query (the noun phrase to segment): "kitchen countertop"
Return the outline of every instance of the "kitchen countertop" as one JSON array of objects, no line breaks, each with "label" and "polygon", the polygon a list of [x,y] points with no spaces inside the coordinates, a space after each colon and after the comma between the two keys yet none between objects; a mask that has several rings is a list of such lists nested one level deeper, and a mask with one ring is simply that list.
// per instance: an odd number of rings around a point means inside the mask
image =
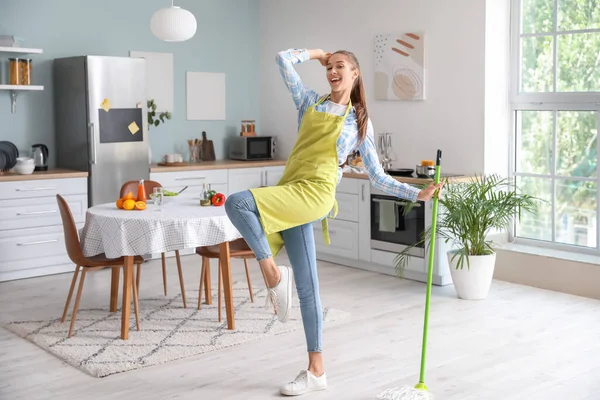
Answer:
[{"label": "kitchen countertop", "polygon": [[225,160],[209,161],[205,161],[197,163],[184,163],[187,165],[165,166],[154,164],[150,165],[150,172],[168,172],[187,171],[204,170],[225,169],[248,168],[262,167],[281,166],[286,166],[286,160],[273,160],[251,161],[232,160],[226,159]]},{"label": "kitchen countertop", "polygon": [[[389,175],[393,178],[400,182],[409,184],[426,185],[433,182],[433,179],[413,177],[407,176],[395,176]],[[469,182],[472,178],[471,176],[461,175],[447,177],[450,183],[463,182]],[[368,174],[366,173],[344,172],[343,177],[358,179],[369,179]],[[443,175],[439,180],[444,180],[445,178]]]},{"label": "kitchen countertop", "polygon": [[88,177],[88,172],[84,171],[79,171],[61,168],[50,168],[46,171],[35,171],[31,174],[27,175],[21,175],[11,172],[0,172],[0,182],[17,181],[37,180],[52,179],[77,178],[83,177],[86,178]]}]

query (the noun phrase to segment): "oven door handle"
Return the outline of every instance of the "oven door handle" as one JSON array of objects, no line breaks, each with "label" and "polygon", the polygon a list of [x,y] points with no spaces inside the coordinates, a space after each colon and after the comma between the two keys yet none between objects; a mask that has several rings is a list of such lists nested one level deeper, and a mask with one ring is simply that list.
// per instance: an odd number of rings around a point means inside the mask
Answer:
[{"label": "oven door handle", "polygon": [[[410,205],[413,203],[403,201],[393,200],[388,200],[384,199],[374,198],[373,201],[378,203],[391,201],[397,204],[403,206]],[[414,206],[417,207],[421,207],[421,203],[415,203]]]}]

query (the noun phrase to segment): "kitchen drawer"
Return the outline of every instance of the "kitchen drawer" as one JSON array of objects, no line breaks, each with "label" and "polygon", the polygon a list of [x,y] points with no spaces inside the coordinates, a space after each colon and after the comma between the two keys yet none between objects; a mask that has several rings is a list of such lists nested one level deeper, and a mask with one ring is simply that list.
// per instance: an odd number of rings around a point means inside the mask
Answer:
[{"label": "kitchen drawer", "polygon": [[357,195],[341,193],[336,193],[336,199],[338,203],[338,214],[336,219],[355,222],[358,222],[358,197]]},{"label": "kitchen drawer", "polygon": [[164,187],[182,187],[192,185],[197,185],[202,186],[203,183],[214,185],[217,184],[228,184],[228,175],[227,170],[199,170],[197,171],[158,172],[150,174],[150,179],[159,182]]},{"label": "kitchen drawer", "polygon": [[339,256],[351,259],[358,259],[358,223],[343,221],[334,219],[328,221],[331,245],[324,244],[322,228],[320,221],[313,223],[316,247],[318,253],[325,253]]},{"label": "kitchen drawer", "polygon": [[[55,265],[70,263],[66,250],[64,238],[64,234],[62,226],[55,226],[51,227],[34,228],[11,231],[4,231],[0,232],[0,264],[0,272],[4,273],[12,271],[40,268]],[[84,225],[78,224],[78,229]]]},{"label": "kitchen drawer", "polygon": [[[0,231],[11,230],[19,230],[28,228],[57,225],[63,226],[58,207],[56,196],[50,196],[48,197],[32,198],[5,200],[0,200]],[[76,195],[67,195],[63,196],[70,208],[76,223],[85,221],[85,215],[87,208],[87,194],[78,194]]]},{"label": "kitchen drawer", "polygon": [[164,172],[150,173],[150,179],[158,182],[167,190],[178,192],[186,186],[189,186],[180,196],[183,198],[193,198],[198,199],[203,190],[203,184],[210,185],[212,190],[228,195],[228,175],[227,170],[202,170],[198,171]]},{"label": "kitchen drawer", "polygon": [[358,179],[350,178],[342,178],[340,182],[337,187],[336,191],[339,193],[356,194],[358,194]]},{"label": "kitchen drawer", "polygon": [[83,194],[87,194],[87,178],[68,178],[64,179],[45,179],[20,181],[0,182],[0,200],[48,197],[54,197],[58,194],[62,195]]},{"label": "kitchen drawer", "polygon": [[[199,201],[200,196],[203,192],[202,193],[203,188],[202,185],[189,185],[187,189],[182,193],[174,199],[196,199]],[[211,184],[211,189],[219,193],[223,193],[226,197],[229,195],[228,186],[227,184]],[[181,190],[183,187],[177,189]]]}]

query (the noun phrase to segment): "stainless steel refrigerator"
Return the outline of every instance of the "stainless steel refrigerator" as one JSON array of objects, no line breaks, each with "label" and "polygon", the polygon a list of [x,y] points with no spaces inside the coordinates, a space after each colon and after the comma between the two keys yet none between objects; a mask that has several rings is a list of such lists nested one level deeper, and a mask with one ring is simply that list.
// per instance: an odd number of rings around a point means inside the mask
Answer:
[{"label": "stainless steel refrigerator", "polygon": [[117,201],[121,187],[126,181],[145,179],[149,179],[149,148],[148,137],[145,77],[145,60],[140,58],[100,56],[78,56],[74,57],[55,59],[53,63],[54,107],[57,163],[58,167],[88,171],[88,206]]}]

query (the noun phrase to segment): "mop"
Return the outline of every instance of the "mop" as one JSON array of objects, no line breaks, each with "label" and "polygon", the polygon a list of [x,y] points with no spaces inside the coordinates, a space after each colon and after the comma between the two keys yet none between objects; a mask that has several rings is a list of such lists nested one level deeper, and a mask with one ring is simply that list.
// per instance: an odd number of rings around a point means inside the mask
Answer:
[{"label": "mop", "polygon": [[[434,256],[434,247],[436,234],[436,230],[438,206],[438,198],[436,193],[433,198],[433,205],[431,234],[429,250],[428,269],[428,274],[425,311],[420,370],[420,378],[418,384],[414,386],[406,386],[388,389],[381,393],[377,398],[380,400],[431,400],[434,398],[425,384],[425,368],[429,314],[431,291]],[[434,178],[435,184],[439,184],[440,176],[441,150],[437,150],[435,176]]]}]

